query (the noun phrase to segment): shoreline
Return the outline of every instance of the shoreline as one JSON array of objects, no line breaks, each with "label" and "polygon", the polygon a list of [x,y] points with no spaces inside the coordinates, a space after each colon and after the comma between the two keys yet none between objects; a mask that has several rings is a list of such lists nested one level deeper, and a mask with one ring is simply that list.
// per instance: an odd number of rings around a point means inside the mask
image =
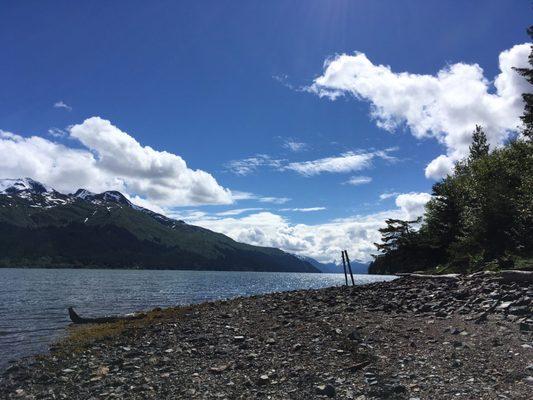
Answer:
[{"label": "shoreline", "polygon": [[322,289],[299,290],[210,302],[152,312],[147,319],[132,322],[83,327],[52,349],[50,354],[31,361],[21,361],[12,365],[0,376],[0,393],[5,393],[5,398],[51,398],[62,395],[72,398],[108,397],[117,398],[243,398],[302,399],[335,397],[360,400],[375,398],[471,398],[482,399],[503,398],[526,399],[533,385],[532,342],[533,322],[531,318],[533,287],[532,283],[502,282],[493,274],[475,274],[455,279],[422,279],[403,277],[393,281],[351,287],[341,286]]}]

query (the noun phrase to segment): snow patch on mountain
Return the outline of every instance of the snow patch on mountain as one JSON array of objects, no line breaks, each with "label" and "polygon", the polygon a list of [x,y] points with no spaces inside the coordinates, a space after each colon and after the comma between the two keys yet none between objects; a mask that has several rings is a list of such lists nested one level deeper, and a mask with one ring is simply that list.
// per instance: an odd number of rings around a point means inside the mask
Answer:
[{"label": "snow patch on mountain", "polygon": [[[133,209],[147,214],[161,223],[173,228],[178,224],[184,224],[184,221],[177,221],[134,204],[130,201],[121,193],[117,191],[108,191],[101,193],[94,193],[84,189],[78,189],[75,193],[67,194],[63,194],[50,187],[45,185],[30,178],[22,178],[20,179],[0,179],[0,195],[4,195],[8,199],[23,199],[30,203],[30,207],[35,208],[49,208],[67,204],[77,201],[85,201],[98,206],[105,206],[108,211],[111,211],[111,206],[115,205],[129,207]],[[3,206],[10,206],[9,202]],[[87,223],[88,217],[84,222]]]}]

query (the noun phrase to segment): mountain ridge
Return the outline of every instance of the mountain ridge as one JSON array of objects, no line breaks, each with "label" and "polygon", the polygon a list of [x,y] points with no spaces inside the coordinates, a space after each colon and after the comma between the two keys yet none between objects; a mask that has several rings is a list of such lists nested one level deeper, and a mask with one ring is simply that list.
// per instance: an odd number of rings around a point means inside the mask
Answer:
[{"label": "mountain ridge", "polygon": [[240,243],[222,234],[172,219],[131,203],[123,194],[117,191],[109,191],[97,194],[81,189],[71,194],[64,194],[30,178],[16,179],[0,179],[0,266],[83,267],[237,270],[292,272],[319,272],[317,268],[295,256],[278,249]]}]

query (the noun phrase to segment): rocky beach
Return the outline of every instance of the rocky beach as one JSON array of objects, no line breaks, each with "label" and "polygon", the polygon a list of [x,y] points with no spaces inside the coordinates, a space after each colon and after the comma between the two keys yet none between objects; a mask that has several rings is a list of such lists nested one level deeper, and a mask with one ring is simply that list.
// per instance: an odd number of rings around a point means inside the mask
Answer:
[{"label": "rocky beach", "polygon": [[348,399],[528,399],[533,388],[532,310],[533,284],[528,273],[479,273],[468,276],[431,277],[404,276],[392,281],[359,286],[285,292],[154,311],[141,320],[72,328],[69,338],[52,347],[50,354],[12,364],[0,377],[0,397],[7,399]]}]

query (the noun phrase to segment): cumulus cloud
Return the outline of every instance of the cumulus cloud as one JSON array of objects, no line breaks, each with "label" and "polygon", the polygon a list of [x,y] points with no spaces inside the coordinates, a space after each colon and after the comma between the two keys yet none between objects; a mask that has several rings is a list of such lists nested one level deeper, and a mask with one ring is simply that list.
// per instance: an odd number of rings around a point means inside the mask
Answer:
[{"label": "cumulus cloud", "polygon": [[72,109],[72,107],[67,104],[61,100],[54,103],[53,107],[56,108],[60,108],[65,109],[69,111],[73,110]]},{"label": "cumulus cloud", "polygon": [[228,204],[233,201],[231,191],[218,184],[214,177],[205,171],[190,169],[180,156],[164,151],[157,151],[148,146],[143,146],[127,133],[114,126],[111,122],[97,117],[93,117],[69,128],[69,137],[78,140],[85,148],[72,148],[37,136],[25,137],[4,132],[0,132],[0,170],[4,177],[15,177],[28,176],[48,184],[60,191],[72,191],[82,187],[97,192],[105,190],[119,190],[135,198],[142,198],[149,202],[158,206],[177,206],[203,204]]},{"label": "cumulus cloud", "polygon": [[424,213],[426,203],[430,200],[432,196],[428,193],[422,192],[420,193],[413,192],[409,193],[401,194],[396,197],[395,202],[396,206],[400,208],[407,219],[415,219],[420,216]]},{"label": "cumulus cloud", "polygon": [[333,100],[347,94],[371,103],[371,114],[379,127],[392,131],[405,124],[416,138],[434,137],[446,147],[446,155],[441,155],[439,161],[434,160],[427,168],[426,175],[432,179],[448,174],[453,163],[467,154],[472,132],[476,124],[481,124],[487,133],[490,145],[499,146],[520,123],[519,117],[523,110],[522,93],[531,92],[531,86],[511,68],[527,66],[531,45],[527,43],[518,45],[499,53],[500,72],[491,83],[484,75],[483,69],[477,64],[456,63],[443,68],[434,75],[426,75],[403,72],[393,72],[390,66],[373,64],[364,53],[342,54],[326,61],[323,74],[314,80],[308,91]]},{"label": "cumulus cloud", "polygon": [[372,178],[367,176],[353,176],[344,183],[347,184],[352,185],[354,186],[366,184],[372,182]]},{"label": "cumulus cloud", "polygon": [[381,237],[378,229],[384,226],[385,219],[390,218],[410,219],[415,218],[423,213],[423,202],[428,199],[429,194],[419,193],[409,193],[398,196],[397,208],[364,216],[353,216],[346,218],[336,219],[320,224],[294,224],[286,217],[267,211],[255,213],[241,217],[213,218],[212,216],[200,215],[196,217],[184,216],[186,221],[227,235],[239,241],[256,245],[277,247],[292,253],[309,256],[323,262],[338,261],[341,250],[347,249],[353,260],[370,261],[375,249],[374,242],[379,242]]},{"label": "cumulus cloud", "polygon": [[356,152],[350,151],[334,157],[329,157],[315,160],[300,162],[292,162],[285,166],[284,169],[292,170],[304,176],[310,176],[325,173],[344,173],[356,171],[369,168],[375,158],[382,158],[390,161],[396,159],[388,153],[396,149],[388,149],[383,151],[361,152]]},{"label": "cumulus cloud", "polygon": [[453,171],[455,161],[455,157],[452,157],[444,155],[440,155],[429,163],[426,167],[425,172],[425,176],[432,179],[437,180],[442,178],[452,173]]}]

